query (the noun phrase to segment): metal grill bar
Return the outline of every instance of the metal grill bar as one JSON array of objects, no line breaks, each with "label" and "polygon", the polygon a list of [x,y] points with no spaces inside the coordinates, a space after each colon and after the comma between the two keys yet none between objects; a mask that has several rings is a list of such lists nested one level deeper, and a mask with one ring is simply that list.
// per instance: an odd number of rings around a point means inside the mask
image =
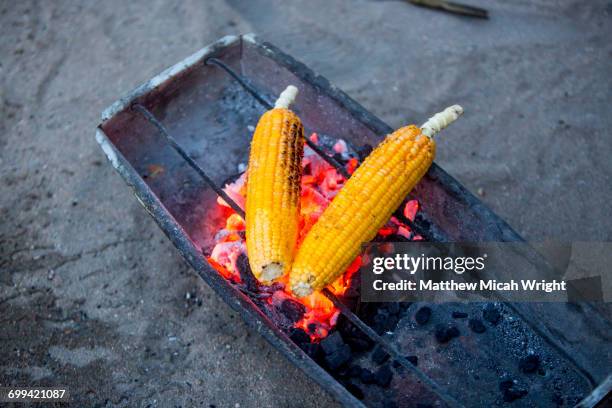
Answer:
[{"label": "metal grill bar", "polygon": [[[413,365],[390,345],[388,342],[381,337],[346,306],[331,292],[327,289],[323,289],[323,293],[340,311],[345,317],[359,328],[370,340],[384,348],[391,356],[403,366],[410,370],[440,398],[452,407],[463,407],[453,397],[444,392],[438,384],[431,379],[419,369]],[[239,214],[244,220],[245,212],[241,207],[219,187],[214,182],[206,173],[189,155],[176,141],[169,133],[165,127],[149,110],[139,103],[132,105],[132,109],[143,115],[143,117],[155,126],[165,139],[171,146],[204,180],[217,194],[225,200],[227,204]]]},{"label": "metal grill bar", "polygon": [[198,164],[194,160],[176,141],[168,132],[162,123],[146,108],[142,105],[137,103],[132,105],[132,109],[140,113],[151,123],[156,127],[170,145],[198,174],[230,207],[244,219],[245,217],[245,212],[225,191],[217,186],[214,182]]},{"label": "metal grill bar", "polygon": [[[237,73],[224,63],[216,58],[208,58],[205,62],[206,65],[214,65],[219,67],[233,78],[251,95],[261,104],[268,109],[272,108],[273,104],[269,101],[258,91],[248,83],[247,79]],[[309,138],[305,138],[307,145],[324,160],[333,167],[344,177],[348,179],[350,175],[344,166],[335,159],[324,152],[313,142]]]},{"label": "metal grill bar", "polygon": [[[593,388],[597,385],[592,376],[579,364],[552,338],[538,327],[537,324],[529,319],[515,307],[510,303],[506,303],[510,308],[527,322],[527,324],[568,361],[587,381]],[[251,95],[266,108],[270,109],[272,105],[259,91],[249,84],[246,78],[240,75],[233,70],[226,64],[216,58],[212,57],[205,60],[205,64],[218,66],[233,78]],[[411,231],[423,237],[425,241],[433,242],[435,241],[430,233],[426,229],[404,216],[402,210],[403,204],[401,208],[396,210],[393,215],[401,221],[410,227]],[[338,162],[332,157],[323,152],[319,147],[307,138],[305,138],[308,145],[323,159],[335,168],[347,179],[351,177],[342,164]]]},{"label": "metal grill bar", "polygon": [[[268,109],[272,109],[273,105],[266,97],[251,85],[245,77],[239,74],[222,61],[214,57],[210,57],[204,61],[204,65],[212,65],[220,68],[234,79],[251,95],[262,105]],[[318,146],[308,138],[305,138],[307,145],[318,155],[324,160],[338,171],[347,181],[351,176],[343,165],[337,161],[334,157],[328,155]],[[397,210],[393,215],[409,226],[412,231],[422,237],[427,241],[433,241],[432,237],[426,230],[411,220],[404,216],[401,210]]]}]

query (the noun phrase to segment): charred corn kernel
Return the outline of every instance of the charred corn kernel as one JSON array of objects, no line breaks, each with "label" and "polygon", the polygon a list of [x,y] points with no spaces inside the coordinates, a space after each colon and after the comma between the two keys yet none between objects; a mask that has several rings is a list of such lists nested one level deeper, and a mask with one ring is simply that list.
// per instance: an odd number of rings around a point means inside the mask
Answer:
[{"label": "charred corn kernel", "polygon": [[247,175],[246,213],[246,243],[250,266],[255,277],[262,282],[269,282],[279,277],[289,270],[294,254],[298,233],[301,166],[304,139],[302,122],[288,107],[297,94],[297,88],[290,86],[280,96],[274,108],[268,111],[261,117],[255,130],[251,146]]},{"label": "charred corn kernel", "polygon": [[372,152],[346,183],[306,236],[296,255],[290,274],[290,286],[293,293],[299,297],[307,296],[315,290],[319,290],[332,282],[345,271],[360,252],[362,244],[373,239],[402,201],[428,170],[434,160],[436,145],[432,136],[456,119],[462,112],[461,106],[455,105],[436,115],[423,125],[422,130],[413,125],[404,127],[387,136],[385,140]]}]

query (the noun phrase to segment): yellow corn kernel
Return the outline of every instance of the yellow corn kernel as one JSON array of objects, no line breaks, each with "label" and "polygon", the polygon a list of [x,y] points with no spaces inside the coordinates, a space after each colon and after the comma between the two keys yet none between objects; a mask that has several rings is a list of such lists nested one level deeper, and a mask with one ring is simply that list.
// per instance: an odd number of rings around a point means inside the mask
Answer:
[{"label": "yellow corn kernel", "polygon": [[433,135],[454,121],[463,111],[460,106],[455,105],[436,115],[422,126],[423,131],[414,125],[403,127],[390,134],[367,158],[346,183],[306,236],[296,254],[290,275],[290,288],[297,297],[307,296],[315,290],[320,290],[340,276],[360,252],[362,244],[373,239],[407,195],[426,173],[434,159],[436,146]]},{"label": "yellow corn kernel", "polygon": [[[259,280],[266,283],[278,278],[288,271],[294,256],[298,233],[301,166],[304,139],[302,122],[288,107],[297,90],[291,86],[281,96],[275,107],[262,115],[256,128],[251,145],[247,177],[246,213],[246,243],[250,266],[255,277]],[[287,94],[291,87],[291,93],[288,98]]]}]

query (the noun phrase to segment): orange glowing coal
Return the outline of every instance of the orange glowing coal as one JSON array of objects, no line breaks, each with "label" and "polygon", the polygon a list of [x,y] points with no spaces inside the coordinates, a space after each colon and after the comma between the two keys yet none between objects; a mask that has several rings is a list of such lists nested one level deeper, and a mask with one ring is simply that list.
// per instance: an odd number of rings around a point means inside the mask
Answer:
[{"label": "orange glowing coal", "polygon": [[[306,145],[304,149],[300,218],[298,246],[300,245],[305,235],[316,222],[324,210],[342,187],[345,181],[344,177]],[[220,228],[215,237],[216,244],[207,261],[225,278],[235,283],[241,283],[242,279],[237,266],[237,261],[240,255],[246,252],[244,220],[229,207],[220,197],[217,202],[223,209],[226,224]],[[284,276],[279,282],[278,291],[268,298],[268,303],[273,303],[289,298],[302,304],[305,308],[304,316],[293,326],[307,332],[313,341],[318,341],[327,336],[329,330],[335,326],[340,311],[320,291],[302,299],[297,299],[290,293]],[[353,275],[360,269],[363,257],[359,256],[350,266],[343,275],[327,288],[340,297],[350,288]],[[408,239],[420,239],[411,235],[410,228],[394,217],[380,230],[379,236],[386,237],[393,234],[402,236]],[[239,205],[244,207],[246,189],[245,184],[246,178],[244,172],[236,181],[225,186],[224,190]],[[346,157],[346,167],[351,175],[358,166],[358,159],[347,156],[348,150],[346,141],[339,139],[333,144],[332,151]],[[412,200],[407,203],[404,209],[404,215],[413,221],[418,209],[418,201]],[[309,139],[318,144],[318,134],[313,133]]]}]

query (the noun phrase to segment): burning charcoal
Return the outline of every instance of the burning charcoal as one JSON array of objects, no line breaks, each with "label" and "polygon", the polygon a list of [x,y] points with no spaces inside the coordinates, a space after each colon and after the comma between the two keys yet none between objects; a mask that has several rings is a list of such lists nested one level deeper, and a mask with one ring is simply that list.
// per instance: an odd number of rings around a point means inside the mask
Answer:
[{"label": "burning charcoal", "polygon": [[343,299],[354,299],[359,298],[360,294],[359,290],[358,289],[359,285],[355,285],[351,284],[347,290],[346,290],[342,296]]},{"label": "burning charcoal", "polygon": [[348,381],[344,383],[343,384],[347,390],[348,391],[354,396],[358,399],[361,400],[364,398],[364,394],[360,387],[357,385],[352,381]]},{"label": "burning charcoal", "polygon": [[385,237],[384,236],[383,242],[411,242],[411,240],[401,235],[397,234],[391,234]]},{"label": "burning charcoal", "polygon": [[379,345],[377,345],[374,350],[371,357],[372,361],[377,364],[381,364],[388,360],[389,356],[385,350]]},{"label": "burning charcoal", "polygon": [[312,341],[310,341],[310,337],[303,329],[299,328],[294,328],[291,332],[289,338],[290,336],[291,340],[299,346],[303,344],[308,344]]},{"label": "burning charcoal", "polygon": [[325,354],[331,354],[345,345],[344,341],[342,337],[338,331],[336,331],[329,335],[319,343],[322,349]]},{"label": "burning charcoal", "polygon": [[298,302],[292,299],[287,298],[283,301],[280,308],[281,312],[291,321],[295,323],[301,320],[306,310],[305,306]]},{"label": "burning charcoal", "polygon": [[387,387],[390,383],[392,379],[393,375],[393,373],[388,364],[383,366],[375,373],[375,382],[379,385],[383,387]]},{"label": "burning charcoal", "polygon": [[360,377],[363,369],[358,365],[354,365],[350,367],[348,371],[348,375],[351,377],[358,378]]},{"label": "burning charcoal", "polygon": [[529,392],[523,388],[518,386],[518,385],[515,381],[508,379],[510,380],[505,380],[500,383],[499,388],[503,394],[503,398],[505,402],[512,402],[525,396]]},{"label": "burning charcoal", "polygon": [[498,324],[501,318],[501,314],[497,308],[493,304],[489,304],[484,308],[483,313],[483,318],[494,326]]},{"label": "burning charcoal", "polygon": [[473,332],[478,333],[482,333],[486,331],[486,327],[485,326],[480,319],[474,318],[470,319],[469,318],[468,325],[469,327]]},{"label": "burning charcoal", "polygon": [[325,355],[325,361],[330,370],[335,371],[351,360],[352,354],[351,350],[349,346],[345,344],[338,348],[334,352]]},{"label": "burning charcoal", "polygon": [[468,314],[464,312],[457,311],[453,311],[452,314],[452,318],[458,319],[463,318],[467,318],[468,316]]},{"label": "burning charcoal", "polygon": [[427,307],[422,307],[416,312],[415,317],[415,321],[420,325],[424,325],[428,322],[430,318],[432,313],[431,308]]},{"label": "burning charcoal", "polygon": [[236,261],[236,266],[240,275],[242,281],[250,292],[257,292],[258,287],[258,283],[251,270],[249,263],[248,258],[245,253],[241,253],[238,257]]},{"label": "burning charcoal", "polygon": [[375,383],[376,379],[376,378],[373,372],[367,369],[363,369],[360,376],[361,381],[365,384],[371,384]]},{"label": "burning charcoal", "polygon": [[524,373],[533,373],[537,371],[540,365],[540,359],[538,355],[531,354],[519,360],[519,369]]},{"label": "burning charcoal", "polygon": [[440,324],[436,326],[434,333],[436,338],[439,343],[445,343],[449,342],[452,338],[457,337],[461,334],[455,325],[450,324],[446,325]]}]

